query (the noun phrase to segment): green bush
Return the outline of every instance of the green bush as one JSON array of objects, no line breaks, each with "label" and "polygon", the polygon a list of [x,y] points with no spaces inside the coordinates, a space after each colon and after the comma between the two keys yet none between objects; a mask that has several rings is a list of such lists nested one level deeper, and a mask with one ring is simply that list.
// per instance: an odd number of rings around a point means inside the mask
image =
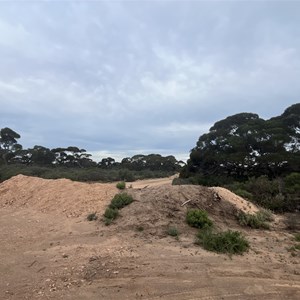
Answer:
[{"label": "green bush", "polygon": [[243,198],[251,200],[253,197],[252,193],[249,192],[243,189],[239,189],[232,191],[239,196]]},{"label": "green bush", "polygon": [[285,221],[286,229],[293,231],[299,231],[300,229],[300,222],[299,213],[294,213],[296,214],[286,214]]},{"label": "green bush", "polygon": [[295,241],[300,242],[300,233],[297,233],[294,235]]},{"label": "green bush", "polygon": [[177,228],[175,227],[169,227],[167,230],[167,234],[174,237],[178,237],[179,233]]},{"label": "green bush", "polygon": [[262,209],[256,214],[260,217],[259,218],[267,222],[271,222],[275,220],[274,219],[272,211],[268,209]]},{"label": "green bush", "polygon": [[257,229],[263,228],[264,229],[269,229],[269,224],[265,222],[272,221],[272,215],[271,215],[266,211],[260,211],[255,214],[250,214],[242,212],[241,212],[237,215],[238,223],[243,226],[246,226]]},{"label": "green bush", "polygon": [[300,189],[300,173],[292,173],[288,175],[287,175],[284,180],[286,190],[290,193],[294,194],[298,193],[299,195]]},{"label": "green bush", "polygon": [[119,193],[121,194],[116,194],[112,200],[110,205],[109,206],[110,208],[115,209],[120,209],[128,205],[133,202],[133,200],[132,196],[131,196],[126,193]]},{"label": "green bush", "polygon": [[105,211],[104,214],[105,219],[112,220],[114,220],[119,214],[118,210],[113,208],[108,207]]},{"label": "green bush", "polygon": [[230,230],[223,232],[217,233],[213,233],[211,229],[202,230],[198,233],[196,243],[200,245],[205,249],[211,251],[220,253],[237,254],[241,254],[249,249],[249,244],[247,240],[242,236],[240,232],[236,231],[230,231]]},{"label": "green bush", "polygon": [[204,228],[202,227],[207,226],[209,227],[213,225],[213,223],[208,217],[208,215],[206,211],[198,209],[189,209],[186,216],[186,221],[190,226],[198,228]]},{"label": "green bush", "polygon": [[290,252],[295,252],[300,251],[300,244],[296,244],[288,248],[285,248]]},{"label": "green bush", "polygon": [[136,230],[140,232],[144,231],[144,227],[140,225],[136,227]]},{"label": "green bush", "polygon": [[116,186],[117,188],[121,190],[125,189],[126,187],[126,183],[123,181],[119,182],[116,184]]},{"label": "green bush", "polygon": [[96,214],[96,213],[91,213],[87,216],[87,220],[90,221],[98,220],[96,219],[98,218]]}]

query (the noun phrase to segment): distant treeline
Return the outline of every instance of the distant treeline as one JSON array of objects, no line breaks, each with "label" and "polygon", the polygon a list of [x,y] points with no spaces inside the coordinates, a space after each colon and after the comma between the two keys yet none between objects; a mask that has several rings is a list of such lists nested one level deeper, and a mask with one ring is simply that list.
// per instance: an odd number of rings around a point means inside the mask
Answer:
[{"label": "distant treeline", "polygon": [[101,181],[124,180],[131,181],[143,178],[163,177],[179,172],[181,168],[186,164],[182,161],[178,161],[174,156],[162,156],[158,154],[142,155],[142,154],[124,158],[121,162],[116,162],[114,158],[110,157],[103,158],[100,162],[96,162],[91,159],[91,154],[89,154],[83,149],[73,146],[65,148],[57,148],[51,149],[37,145],[32,148],[24,149],[18,142],[20,134],[7,127],[0,130],[0,182],[18,174],[22,174],[47,178],[69,178],[73,180],[86,181]]}]

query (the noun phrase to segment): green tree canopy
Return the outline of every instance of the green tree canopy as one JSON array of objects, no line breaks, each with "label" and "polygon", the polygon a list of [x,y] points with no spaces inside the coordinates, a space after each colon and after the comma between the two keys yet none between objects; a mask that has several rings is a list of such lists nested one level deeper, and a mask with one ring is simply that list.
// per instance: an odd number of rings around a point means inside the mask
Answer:
[{"label": "green tree canopy", "polygon": [[265,174],[271,177],[275,177],[285,172],[299,171],[300,165],[300,104],[295,104],[284,111],[283,115],[265,121],[256,114],[248,113],[242,113],[231,116],[223,120],[216,122],[210,129],[209,133],[203,134],[199,139],[196,146],[191,151],[187,166],[182,173],[183,178],[196,174],[226,176],[231,176],[241,178],[251,176],[257,176]]}]

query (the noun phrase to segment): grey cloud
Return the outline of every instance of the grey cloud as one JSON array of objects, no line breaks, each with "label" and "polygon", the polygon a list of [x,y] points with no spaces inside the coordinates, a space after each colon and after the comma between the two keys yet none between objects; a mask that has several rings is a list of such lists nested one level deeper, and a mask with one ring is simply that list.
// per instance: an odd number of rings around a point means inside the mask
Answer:
[{"label": "grey cloud", "polygon": [[300,87],[298,83],[300,76],[300,22],[297,12],[300,8],[300,4],[296,2],[252,2],[130,2],[67,2],[26,2],[0,3],[0,126],[9,126],[21,134],[23,145],[31,147],[35,144],[42,144],[49,147],[76,145],[98,153],[132,153],[141,150],[166,153],[187,153],[195,145],[197,138],[219,119],[243,111],[255,112],[266,118],[279,114],[288,106],[299,101]]}]

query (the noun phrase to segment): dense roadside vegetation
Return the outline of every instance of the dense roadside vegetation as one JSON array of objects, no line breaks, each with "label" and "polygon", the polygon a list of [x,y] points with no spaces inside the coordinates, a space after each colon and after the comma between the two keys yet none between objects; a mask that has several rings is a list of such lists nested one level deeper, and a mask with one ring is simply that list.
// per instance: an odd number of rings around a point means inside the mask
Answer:
[{"label": "dense roadside vegetation", "polygon": [[9,128],[4,128],[0,130],[0,181],[6,180],[13,176],[20,174],[31,176],[36,176],[49,179],[66,178],[78,181],[133,181],[139,179],[166,177],[174,174],[178,172],[184,164],[182,161],[177,161],[174,156],[168,156],[164,157],[158,154],[140,155],[125,158],[120,162],[116,162],[112,157],[103,158],[100,162],[96,162],[91,159],[91,155],[87,153],[85,149],[79,149],[78,147],[72,146],[65,148],[57,148],[51,149],[41,146],[35,146],[29,149],[23,149],[22,145],[17,142],[21,135]]},{"label": "dense roadside vegetation", "polygon": [[264,207],[277,212],[300,210],[300,102],[287,108],[282,115],[266,120],[261,119],[257,114],[247,113],[242,113],[230,116],[223,120],[216,122],[210,129],[209,133],[203,134],[199,139],[196,145],[191,151],[187,165],[182,169],[179,179],[174,183],[191,183],[211,186],[215,185],[227,187],[236,193]]}]

